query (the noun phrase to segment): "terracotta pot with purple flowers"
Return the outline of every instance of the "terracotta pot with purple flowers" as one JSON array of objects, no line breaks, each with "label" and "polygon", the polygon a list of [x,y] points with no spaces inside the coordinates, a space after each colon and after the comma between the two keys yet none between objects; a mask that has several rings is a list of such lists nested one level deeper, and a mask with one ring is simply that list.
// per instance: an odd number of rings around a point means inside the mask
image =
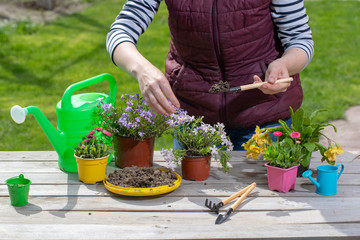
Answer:
[{"label": "terracotta pot with purple flowers", "polygon": [[177,140],[181,148],[177,149],[163,149],[161,152],[169,167],[174,170],[175,166],[181,163],[182,175],[183,179],[188,180],[200,181],[208,179],[210,173],[211,157],[213,157],[220,162],[225,172],[229,171],[229,168],[227,164],[230,157],[229,152],[233,149],[233,145],[226,134],[223,124],[219,123],[214,125],[206,124],[202,121],[202,117],[196,117],[187,115],[186,111],[180,109],[174,116],[171,124],[174,129],[174,136]]},{"label": "terracotta pot with purple flowers", "polygon": [[113,134],[113,140],[114,154],[116,161],[116,165],[121,168],[134,166],[143,167],[151,167],[153,163],[154,146],[155,138],[160,136],[170,128],[167,123],[170,118],[163,115],[153,112],[141,96],[140,94],[131,95],[125,94],[121,96],[120,102],[118,102],[114,105],[105,103],[100,100],[96,111],[96,114],[99,122],[103,127]]}]

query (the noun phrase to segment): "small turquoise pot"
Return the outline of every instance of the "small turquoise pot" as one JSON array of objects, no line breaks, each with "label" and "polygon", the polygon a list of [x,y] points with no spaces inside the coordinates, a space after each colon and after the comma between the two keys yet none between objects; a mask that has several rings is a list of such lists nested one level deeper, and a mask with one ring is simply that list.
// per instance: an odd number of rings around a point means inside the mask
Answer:
[{"label": "small turquoise pot", "polygon": [[[316,187],[316,193],[320,194],[321,195],[336,195],[337,193],[337,181],[342,173],[344,169],[344,165],[342,164],[338,164],[337,166],[325,165],[321,165],[317,167],[317,181],[315,180],[311,177],[313,171],[309,170],[306,171],[301,175],[310,179],[312,183],[314,183]],[[338,172],[340,166],[340,170],[338,174]]]}]

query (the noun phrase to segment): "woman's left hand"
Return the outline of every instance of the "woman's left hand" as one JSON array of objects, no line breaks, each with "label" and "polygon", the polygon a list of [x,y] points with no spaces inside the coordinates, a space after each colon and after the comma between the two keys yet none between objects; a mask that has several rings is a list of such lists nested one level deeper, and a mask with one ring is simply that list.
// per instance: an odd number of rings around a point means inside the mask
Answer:
[{"label": "woman's left hand", "polygon": [[[276,80],[289,77],[289,73],[286,65],[281,58],[279,58],[269,64],[268,68],[265,74],[265,82],[268,82],[264,84],[259,88],[264,94],[276,94],[281,92],[285,92],[287,89],[291,84],[291,83],[275,83]],[[254,74],[253,80],[254,78],[254,83],[262,82],[262,81],[259,76],[255,75]]]}]

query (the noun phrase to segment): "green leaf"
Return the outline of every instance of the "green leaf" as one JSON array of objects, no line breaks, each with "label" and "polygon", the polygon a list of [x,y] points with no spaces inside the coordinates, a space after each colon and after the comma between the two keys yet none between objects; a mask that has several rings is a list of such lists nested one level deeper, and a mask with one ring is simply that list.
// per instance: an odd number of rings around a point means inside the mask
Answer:
[{"label": "green leaf", "polygon": [[316,145],[313,143],[306,143],[302,145],[310,152],[313,152],[315,149]]},{"label": "green leaf", "polygon": [[319,110],[315,110],[310,116],[310,120],[313,121],[313,120],[317,115],[318,113],[323,112],[328,110],[324,109],[317,109]]},{"label": "green leaf", "polygon": [[312,153],[310,152],[308,152],[305,156],[303,161],[301,162],[302,166],[304,166],[305,167],[309,165]]},{"label": "green leaf", "polygon": [[288,125],[282,120],[279,120],[279,122],[282,127],[282,131],[286,131],[284,132],[286,135],[290,135],[291,131],[292,132]]},{"label": "green leaf", "polygon": [[292,122],[293,129],[298,131],[301,132],[303,126],[304,116],[304,110],[301,108],[300,108],[294,113],[293,117]]}]

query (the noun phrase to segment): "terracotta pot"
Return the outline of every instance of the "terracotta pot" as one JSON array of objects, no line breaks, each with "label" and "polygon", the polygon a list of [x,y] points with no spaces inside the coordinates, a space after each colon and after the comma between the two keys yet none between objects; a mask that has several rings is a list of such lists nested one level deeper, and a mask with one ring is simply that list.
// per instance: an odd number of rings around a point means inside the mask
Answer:
[{"label": "terracotta pot", "polygon": [[133,166],[144,167],[149,167],[153,166],[153,159],[154,149],[155,137],[145,139],[141,141],[135,140],[132,138],[128,137],[114,136],[114,148],[116,160],[116,165],[121,168],[129,167]]},{"label": "terracotta pot", "polygon": [[103,181],[106,177],[106,168],[108,161],[109,155],[105,157],[93,159],[82,158],[78,157],[75,155],[76,160],[78,169],[78,176],[80,181],[87,184],[95,184],[96,182]]},{"label": "terracotta pot", "polygon": [[264,165],[267,167],[267,171],[268,183],[269,190],[277,190],[277,191],[285,193],[293,189],[295,189],[295,185],[296,181],[297,171],[300,164],[289,168],[288,169],[284,169],[276,167],[271,166],[267,164]]},{"label": "terracotta pot", "polygon": [[211,155],[207,156],[188,156],[183,158],[181,162],[182,175],[183,179],[189,180],[200,181],[208,179],[210,172],[211,159]]}]

